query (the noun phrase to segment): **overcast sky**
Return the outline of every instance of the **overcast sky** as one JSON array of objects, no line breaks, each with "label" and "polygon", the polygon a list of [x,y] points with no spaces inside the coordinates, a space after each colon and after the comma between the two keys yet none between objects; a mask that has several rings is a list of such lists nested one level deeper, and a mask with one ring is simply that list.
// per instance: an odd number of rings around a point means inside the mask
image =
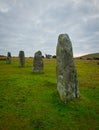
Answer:
[{"label": "overcast sky", "polygon": [[33,56],[36,51],[41,50],[43,54],[43,55],[48,54],[52,54],[52,55],[56,54],[56,47],[57,43],[58,35],[62,33],[67,33],[72,41],[74,56],[82,55],[90,53],[99,52],[99,0],[0,0],[0,54],[5,55],[6,55],[9,50],[13,56],[17,56],[18,55],[20,50],[21,50],[25,51],[25,55],[28,56]]}]

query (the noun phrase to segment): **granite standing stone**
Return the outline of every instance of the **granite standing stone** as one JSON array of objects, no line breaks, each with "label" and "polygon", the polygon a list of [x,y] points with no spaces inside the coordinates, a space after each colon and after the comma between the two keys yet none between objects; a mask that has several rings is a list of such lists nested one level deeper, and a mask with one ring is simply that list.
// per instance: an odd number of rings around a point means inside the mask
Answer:
[{"label": "granite standing stone", "polygon": [[9,51],[7,54],[6,62],[7,64],[11,64],[11,53]]},{"label": "granite standing stone", "polygon": [[79,97],[79,93],[78,82],[77,78],[76,69],[74,63],[73,57],[72,44],[70,40],[68,35],[66,34],[60,34],[58,38],[58,42],[56,51],[57,59],[56,67],[57,79],[57,89],[59,93],[61,100],[65,103],[66,103],[71,100],[75,98]]},{"label": "granite standing stone", "polygon": [[25,56],[24,51],[20,51],[19,54],[19,59],[21,68],[22,67],[24,67],[25,63]]},{"label": "granite standing stone", "polygon": [[40,71],[40,73],[43,72],[43,62],[42,55],[41,51],[39,51],[35,53],[34,58],[33,68],[33,72],[39,73]]}]

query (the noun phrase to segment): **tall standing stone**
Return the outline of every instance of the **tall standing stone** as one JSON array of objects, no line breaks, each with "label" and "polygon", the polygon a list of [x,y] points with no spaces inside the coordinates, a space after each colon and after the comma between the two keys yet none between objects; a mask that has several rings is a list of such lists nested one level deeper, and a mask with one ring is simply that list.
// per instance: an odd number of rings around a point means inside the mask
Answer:
[{"label": "tall standing stone", "polygon": [[43,72],[43,64],[42,53],[43,52],[39,51],[35,53],[34,57],[33,68],[33,72],[39,73],[40,71],[40,73]]},{"label": "tall standing stone", "polygon": [[68,35],[66,34],[60,34],[58,38],[58,42],[56,51],[57,59],[56,71],[57,75],[57,89],[59,93],[61,100],[65,103],[66,103],[71,100],[75,98],[79,97],[79,93],[78,82],[77,78],[76,69],[74,63],[73,57],[72,44],[70,40]]},{"label": "tall standing stone", "polygon": [[11,53],[9,51],[7,54],[6,62],[7,64],[11,64]]},{"label": "tall standing stone", "polygon": [[24,67],[25,63],[25,56],[24,51],[20,51],[19,54],[19,58],[20,66],[23,67]]}]

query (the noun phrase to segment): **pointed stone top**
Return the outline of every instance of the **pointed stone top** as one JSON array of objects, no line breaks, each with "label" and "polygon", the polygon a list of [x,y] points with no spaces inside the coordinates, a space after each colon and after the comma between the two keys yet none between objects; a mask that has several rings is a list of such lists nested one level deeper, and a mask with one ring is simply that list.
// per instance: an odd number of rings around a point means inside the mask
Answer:
[{"label": "pointed stone top", "polygon": [[42,52],[40,51],[38,51],[34,54],[42,55]]},{"label": "pointed stone top", "polygon": [[8,57],[11,57],[11,53],[9,51],[7,54]]},{"label": "pointed stone top", "polygon": [[60,34],[58,38],[58,42],[60,42],[60,44],[64,44],[65,43],[63,42],[68,43],[68,40],[70,43],[70,39],[68,35],[69,34]]},{"label": "pointed stone top", "polygon": [[59,38],[64,38],[69,39],[69,38],[68,34],[61,34],[60,33]]}]

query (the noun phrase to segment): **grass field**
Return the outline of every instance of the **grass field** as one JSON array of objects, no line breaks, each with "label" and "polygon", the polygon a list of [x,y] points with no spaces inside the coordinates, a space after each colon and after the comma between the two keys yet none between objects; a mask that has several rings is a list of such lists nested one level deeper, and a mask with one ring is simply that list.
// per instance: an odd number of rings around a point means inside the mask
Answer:
[{"label": "grass field", "polygon": [[55,59],[44,59],[44,73],[40,74],[36,74],[32,73],[32,58],[28,58],[26,59],[26,63],[24,68],[20,68],[18,59],[13,58],[15,59],[12,59],[12,63],[7,65],[5,61],[0,61],[0,130],[99,130],[99,104],[98,99],[99,95],[99,65],[96,65],[98,61],[90,60],[75,60],[78,76],[80,92],[80,98],[76,99],[65,105],[61,102],[59,96],[57,92],[56,75],[56,64]]}]

